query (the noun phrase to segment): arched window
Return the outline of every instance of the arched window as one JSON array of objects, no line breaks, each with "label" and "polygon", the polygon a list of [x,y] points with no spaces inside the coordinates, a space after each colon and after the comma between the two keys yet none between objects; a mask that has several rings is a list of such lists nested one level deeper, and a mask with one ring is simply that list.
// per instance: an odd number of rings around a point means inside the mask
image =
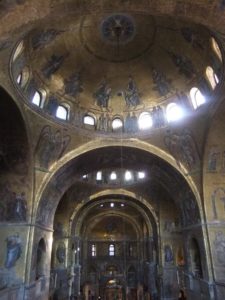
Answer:
[{"label": "arched window", "polygon": [[112,180],[116,180],[117,179],[117,175],[115,171],[113,171],[112,173],[111,171],[110,178]]},{"label": "arched window", "polygon": [[98,171],[96,175],[96,179],[97,181],[101,181],[102,179],[102,171]]},{"label": "arched window", "polygon": [[124,177],[125,179],[125,181],[129,181],[133,179],[133,175],[131,171],[127,170],[125,173]]},{"label": "arched window", "polygon": [[151,128],[153,124],[152,118],[150,113],[148,112],[142,112],[139,117],[138,119],[138,123],[139,129],[143,130],[146,129]]},{"label": "arched window", "polygon": [[214,51],[220,60],[221,62],[222,60],[222,54],[218,44],[215,39],[215,38],[212,37],[211,39],[212,47]]},{"label": "arched window", "polygon": [[19,73],[16,80],[17,84],[21,86],[22,84],[22,73],[23,72]]},{"label": "arched window", "polygon": [[128,280],[127,280],[128,282],[128,286],[131,287],[137,286],[136,285],[136,271],[134,267],[132,265],[130,268],[129,266],[127,277],[128,275]]},{"label": "arched window", "polygon": [[204,97],[199,89],[195,87],[193,87],[190,91],[190,95],[193,107],[195,108],[193,109],[196,109],[200,106],[205,103],[205,97]]},{"label": "arched window", "polygon": [[206,76],[213,90],[214,89],[215,89],[217,85],[219,82],[218,76],[217,76],[212,67],[208,66],[207,65],[206,72]]},{"label": "arched window", "polygon": [[22,40],[18,45],[14,53],[13,58],[13,63],[17,58],[20,54],[21,54],[24,49],[24,43]]},{"label": "arched window", "polygon": [[84,121],[83,119],[84,124],[94,126],[95,124],[95,118],[91,115],[85,115],[84,117]]},{"label": "arched window", "polygon": [[114,244],[110,244],[109,247],[109,256],[115,256],[115,245]]},{"label": "arched window", "polygon": [[46,245],[44,240],[45,239],[41,238],[38,244],[36,256],[36,279],[44,275],[47,275],[45,274],[46,256]]},{"label": "arched window", "polygon": [[24,87],[28,81],[29,77],[29,71],[28,67],[26,67],[17,75],[16,80],[16,82],[20,87]]},{"label": "arched window", "polygon": [[92,244],[91,247],[91,256],[94,257],[96,256],[96,244]]},{"label": "arched window", "polygon": [[36,91],[33,96],[32,101],[33,104],[39,107],[41,106],[42,96],[42,94],[38,91]]},{"label": "arched window", "polygon": [[190,250],[191,266],[191,270],[194,275],[202,278],[203,275],[202,270],[201,259],[201,255],[198,243],[196,239],[194,237],[191,241],[190,246]]},{"label": "arched window", "polygon": [[68,118],[69,113],[68,108],[63,105],[59,105],[56,111],[56,117],[63,120],[67,120]]},{"label": "arched window", "polygon": [[123,127],[123,123],[121,119],[117,117],[118,118],[114,118],[112,122],[112,127],[114,131],[121,130]]},{"label": "arched window", "polygon": [[183,116],[183,112],[180,106],[175,103],[172,103],[168,104],[168,105],[166,109],[166,113],[167,121],[169,122],[176,121],[182,118]]}]

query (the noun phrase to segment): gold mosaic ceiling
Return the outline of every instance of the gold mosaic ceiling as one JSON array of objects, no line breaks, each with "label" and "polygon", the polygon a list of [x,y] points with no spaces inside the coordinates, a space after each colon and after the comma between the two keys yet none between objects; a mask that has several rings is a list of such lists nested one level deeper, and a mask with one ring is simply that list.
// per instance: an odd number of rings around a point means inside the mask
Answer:
[{"label": "gold mosaic ceiling", "polygon": [[218,71],[218,60],[212,49],[211,40],[212,35],[205,27],[169,17],[158,17],[141,13],[105,13],[97,15],[69,16],[58,21],[49,21],[30,31],[25,38],[26,62],[29,66],[36,86],[41,88],[61,101],[82,107],[89,111],[108,111],[114,114],[118,114],[132,110],[141,110],[170,101],[175,98],[181,93],[189,93],[190,88],[205,80],[205,71],[208,64]]}]

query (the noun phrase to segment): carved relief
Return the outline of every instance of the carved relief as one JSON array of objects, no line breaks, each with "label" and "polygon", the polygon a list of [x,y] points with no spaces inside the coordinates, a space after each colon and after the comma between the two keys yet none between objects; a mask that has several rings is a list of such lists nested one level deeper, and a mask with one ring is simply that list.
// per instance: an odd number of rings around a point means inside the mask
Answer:
[{"label": "carved relief", "polygon": [[11,42],[8,38],[7,40],[4,40],[0,41],[0,51],[2,51],[8,48],[12,45],[12,40]]},{"label": "carved relief", "polygon": [[127,108],[128,107],[135,107],[140,104],[140,99],[138,90],[135,82],[131,76],[130,75],[128,82],[127,89],[123,92],[123,96],[125,100]]},{"label": "carved relief", "polygon": [[59,263],[61,264],[65,262],[65,260],[66,250],[65,245],[62,241],[58,246],[56,252],[56,257]]},{"label": "carved relief", "polygon": [[191,44],[193,48],[197,49],[204,50],[205,46],[202,41],[200,36],[192,29],[188,27],[185,27],[181,28],[181,33],[186,42],[190,43]]},{"label": "carved relief", "polygon": [[170,245],[165,245],[164,248],[164,260],[166,264],[171,263],[173,262],[174,258],[172,249]]},{"label": "carved relief", "polygon": [[0,201],[0,221],[5,222],[5,221],[12,222],[25,222],[27,218],[27,203],[24,192],[20,193],[16,193],[12,191],[11,190],[8,185],[2,186],[4,185],[0,186],[0,195],[2,200],[4,200],[5,201]]},{"label": "carved relief", "polygon": [[5,268],[9,269],[15,266],[16,261],[20,258],[22,252],[21,245],[21,240],[18,234],[16,235],[9,236],[6,240],[7,246],[7,256],[5,262]]},{"label": "carved relief", "polygon": [[196,73],[191,60],[186,57],[187,56],[177,54],[172,52],[173,51],[168,51],[174,64],[178,69],[180,74],[184,75],[186,78],[191,79],[195,74]]},{"label": "carved relief", "polygon": [[95,100],[96,105],[97,105],[102,108],[108,108],[108,104],[111,94],[111,89],[105,78],[100,82],[100,83],[96,91],[93,95],[93,97]]},{"label": "carved relief", "polygon": [[217,206],[221,203],[223,203],[223,210],[222,214],[224,214],[225,208],[225,189],[223,188],[217,188],[217,190],[216,188],[212,194],[211,199],[212,202],[213,216],[214,219],[218,219],[218,213]]},{"label": "carved relief", "polygon": [[54,73],[58,71],[65,59],[68,55],[69,54],[61,55],[56,55],[54,53],[42,69],[42,73],[47,79],[51,79],[50,78]]},{"label": "carved relief", "polygon": [[200,161],[197,147],[194,139],[190,130],[186,128],[180,133],[174,132],[172,130],[168,130],[166,135],[164,139],[165,144],[172,156],[174,156],[174,157],[179,168],[181,167],[182,162],[185,166],[189,171],[189,172],[194,170],[199,165]]},{"label": "carved relief", "polygon": [[208,159],[208,163],[207,170],[210,172],[216,172],[218,167],[218,161],[220,157],[220,152],[217,147],[211,147],[210,151],[209,152]]},{"label": "carved relief", "polygon": [[164,96],[168,94],[169,93],[171,89],[171,85],[169,80],[167,80],[166,76],[161,72],[156,69],[154,69],[153,68],[152,73],[153,82],[155,85],[154,89],[157,90],[160,95],[160,96]]},{"label": "carved relief", "polygon": [[220,232],[216,232],[215,237],[214,244],[216,255],[216,259],[218,263],[219,264],[223,264],[221,265],[225,266],[225,236],[223,232],[219,231]]},{"label": "carved relief", "polygon": [[185,227],[186,226],[198,223],[200,222],[200,216],[198,206],[196,200],[194,199],[191,191],[186,191],[186,192],[181,194],[180,196],[182,205],[181,209],[182,211],[182,223]]},{"label": "carved relief", "polygon": [[39,162],[41,168],[42,167],[48,169],[51,163],[52,163],[62,157],[67,147],[70,142],[70,137],[66,132],[66,131],[52,129],[50,126],[45,126],[42,130],[40,136],[36,149],[36,155]]},{"label": "carved relief", "polygon": [[64,31],[60,30],[57,30],[53,28],[49,29],[48,29],[37,34],[32,37],[32,46],[34,50],[40,49],[52,42],[56,37]]},{"label": "carved relief", "polygon": [[83,92],[83,87],[81,78],[81,74],[79,72],[77,73],[72,74],[69,78],[64,80],[65,90],[65,94],[66,94],[70,96],[75,97],[79,96],[80,93]]}]

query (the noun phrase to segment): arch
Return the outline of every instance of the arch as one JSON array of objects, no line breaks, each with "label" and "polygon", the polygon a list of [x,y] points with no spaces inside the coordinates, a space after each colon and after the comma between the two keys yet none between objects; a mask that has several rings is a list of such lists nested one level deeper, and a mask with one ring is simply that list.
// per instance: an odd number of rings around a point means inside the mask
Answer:
[{"label": "arch", "polygon": [[30,72],[28,67],[26,65],[16,76],[16,80],[17,86],[21,87],[19,88],[24,88],[28,82],[30,77]]},{"label": "arch", "polygon": [[24,50],[24,42],[22,39],[17,45],[14,52],[12,59],[13,64],[16,60],[21,54]]},{"label": "arch", "polygon": [[196,238],[194,236],[190,241],[190,252],[191,268],[191,272],[197,277],[203,278],[202,264],[201,259],[201,254],[198,242]]},{"label": "arch", "polygon": [[62,120],[68,120],[69,118],[69,116],[70,106],[64,103],[59,105],[58,106],[56,110],[56,117]]},{"label": "arch", "polygon": [[123,127],[124,125],[122,120],[121,117],[114,117],[112,121],[112,130],[115,131],[122,131],[123,129]]},{"label": "arch", "polygon": [[206,101],[204,96],[201,92],[197,87],[193,87],[190,91],[190,96],[192,104],[194,109],[196,109],[205,103]]},{"label": "arch", "polygon": [[47,93],[46,92],[44,89],[39,89],[35,91],[31,100],[32,104],[33,104],[39,107],[39,108],[43,108],[44,107],[44,103],[46,98]]},{"label": "arch", "polygon": [[41,238],[39,241],[37,248],[36,257],[36,279],[37,279],[45,275],[46,271],[45,272],[46,256],[46,244],[44,238]]},{"label": "arch", "polygon": [[96,116],[95,118],[94,114],[89,113],[85,115],[83,119],[83,123],[86,125],[95,126],[96,124]]},{"label": "arch", "polygon": [[139,116],[138,121],[138,125],[139,129],[143,130],[151,128],[153,126],[153,122],[150,112],[142,112]]},{"label": "arch", "polygon": [[[50,169],[50,171],[43,180],[43,184],[40,184],[40,187],[37,193],[40,196],[36,203],[40,204],[36,206],[37,212],[37,221],[42,223],[44,221],[42,218],[43,214],[41,212],[43,208],[46,214],[46,206],[42,204],[44,200],[49,198],[48,194],[50,190],[54,189],[54,184],[56,184],[57,180],[62,180],[64,175],[69,176],[66,180],[63,180],[63,190],[57,186],[56,190],[55,199],[49,199],[47,206],[49,207],[49,213],[47,213],[45,219],[49,221],[49,225],[53,222],[53,218],[55,210],[65,190],[68,189],[74,179],[72,178],[71,173],[75,168],[72,168],[73,159],[74,159],[79,157],[82,153],[84,156],[87,152],[91,153],[90,149],[96,151],[101,149],[105,151],[106,147],[110,147],[108,140],[105,146],[103,141],[102,147],[98,147],[95,143],[91,142],[86,144],[85,147],[80,147],[78,153],[77,150],[73,151],[73,158],[72,160],[71,153],[70,153],[64,157],[63,161],[53,165],[58,167],[56,168]],[[148,154],[154,154],[156,150],[157,152],[159,160],[162,153],[162,151],[157,151],[155,147],[146,143],[140,141],[136,144],[132,141],[123,141],[122,145],[130,148],[131,149],[135,148],[137,151],[144,150]],[[165,161],[165,158],[168,158],[167,165],[168,163],[174,168],[171,168],[177,170],[181,177],[193,190],[199,206],[200,202],[200,197],[195,185],[192,180],[190,176],[184,178],[183,174],[181,172],[182,168],[178,169],[177,165],[174,164],[169,155],[164,152],[165,155],[163,161]],[[114,148],[115,147],[121,146],[121,142],[113,141]],[[67,168],[70,170],[70,174],[64,172],[64,174],[61,172]],[[200,211],[202,216],[202,208],[200,205]],[[60,175],[59,179],[56,178]],[[54,181],[56,183],[50,183]]]},{"label": "arch", "polygon": [[137,276],[137,272],[134,266],[133,267],[132,265],[128,267],[127,274],[127,282],[129,287],[136,287]]},{"label": "arch", "polygon": [[174,102],[170,103],[169,103],[166,108],[166,113],[167,121],[170,123],[171,122],[180,120],[183,116],[183,112],[181,107],[177,104]]},{"label": "arch", "polygon": [[213,90],[215,89],[219,82],[218,76],[217,75],[211,66],[207,66],[206,71],[206,76],[208,81],[210,85]]},{"label": "arch", "polygon": [[219,46],[217,42],[214,37],[211,37],[211,40],[212,48],[217,56],[220,60],[222,63],[223,58],[222,60],[222,54]]}]

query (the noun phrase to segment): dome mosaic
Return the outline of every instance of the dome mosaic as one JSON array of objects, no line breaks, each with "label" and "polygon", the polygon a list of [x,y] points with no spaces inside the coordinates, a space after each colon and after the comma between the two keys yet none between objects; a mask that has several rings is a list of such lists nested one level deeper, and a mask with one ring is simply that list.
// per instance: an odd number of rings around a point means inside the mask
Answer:
[{"label": "dome mosaic", "polygon": [[[168,106],[172,104],[180,105],[184,110],[194,110],[206,102],[210,100],[210,96],[219,83],[222,75],[222,55],[218,43],[209,30],[205,27],[174,18],[141,14],[108,13],[99,15],[86,15],[57,22],[49,21],[41,26],[30,31],[17,46],[11,60],[11,73],[16,86],[27,103],[38,112],[54,118],[63,120],[74,126],[93,128],[100,132],[125,131],[133,133],[140,129],[164,126],[174,118],[166,115]],[[146,126],[138,122],[138,118],[142,116],[144,112]],[[127,117],[130,124],[127,129],[125,124]],[[175,114],[179,115],[179,109],[175,108]],[[192,88],[196,89],[190,93]],[[199,100],[194,99],[198,96]]]}]

